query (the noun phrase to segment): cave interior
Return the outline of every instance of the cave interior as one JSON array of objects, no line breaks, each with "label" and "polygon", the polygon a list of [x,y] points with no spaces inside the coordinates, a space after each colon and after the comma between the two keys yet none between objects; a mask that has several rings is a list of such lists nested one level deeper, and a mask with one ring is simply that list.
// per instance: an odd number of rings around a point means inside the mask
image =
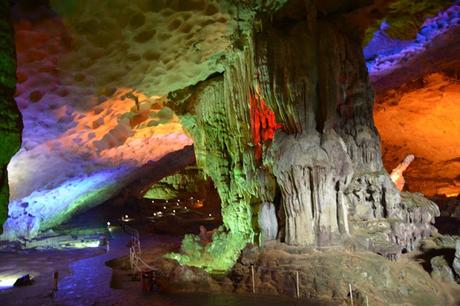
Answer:
[{"label": "cave interior", "polygon": [[[56,301],[63,305],[149,305],[149,298],[165,299],[163,305],[227,305],[222,301],[228,293],[237,305],[278,305],[302,299],[306,305],[459,305],[460,291],[460,0],[112,0],[0,0],[0,263],[0,300],[3,305],[23,305],[29,300],[44,306]],[[79,266],[91,270],[85,280]],[[205,299],[197,293],[214,294],[213,300]],[[24,288],[15,280],[26,274]]]}]

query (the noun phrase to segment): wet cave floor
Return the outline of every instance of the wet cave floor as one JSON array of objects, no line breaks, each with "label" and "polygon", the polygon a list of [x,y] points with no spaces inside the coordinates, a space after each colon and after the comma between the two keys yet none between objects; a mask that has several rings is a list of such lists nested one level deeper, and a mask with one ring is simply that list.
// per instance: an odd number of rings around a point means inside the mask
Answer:
[{"label": "wet cave floor", "polygon": [[[219,218],[209,217],[210,212],[206,210],[192,212],[189,216],[202,216],[193,222],[174,222],[174,216],[167,214],[177,205],[175,201],[165,210],[166,220],[157,220],[154,227],[145,209],[124,208],[121,210],[111,209],[109,214],[102,206],[80,215],[56,230],[54,238],[44,238],[40,246],[35,249],[13,251],[4,248],[0,252],[0,302],[1,306],[26,305],[156,305],[162,306],[171,305],[203,306],[222,305],[309,305],[304,301],[285,297],[219,294],[167,294],[155,292],[147,293],[142,291],[140,281],[126,280],[129,271],[108,267],[117,265],[117,261],[125,262],[129,252],[130,236],[118,225],[122,222],[114,215],[121,211],[131,219],[129,225],[133,228],[140,229],[140,239],[144,250],[154,249],[163,253],[167,250],[177,250],[184,233],[199,231],[199,225],[205,225],[207,229],[216,228],[220,223]],[[75,240],[82,242],[81,249],[44,249],[44,243],[59,240],[60,245],[75,245]],[[35,282],[31,286],[11,287],[14,280],[25,274],[30,274]],[[105,236],[110,236],[110,247],[108,253],[105,247],[91,244],[92,239]],[[59,280],[58,291],[52,296],[53,276],[54,271],[59,271]],[[106,230],[106,220],[112,220],[110,230]],[[60,241],[70,233],[69,242]],[[161,209],[169,203],[157,203]],[[158,210],[149,208],[152,212]],[[170,225],[168,230],[166,224]]]}]

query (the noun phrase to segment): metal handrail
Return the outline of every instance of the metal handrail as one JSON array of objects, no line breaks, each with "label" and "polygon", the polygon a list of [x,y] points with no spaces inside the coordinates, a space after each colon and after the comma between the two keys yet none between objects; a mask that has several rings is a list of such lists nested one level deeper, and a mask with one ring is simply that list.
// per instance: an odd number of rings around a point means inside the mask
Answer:
[{"label": "metal handrail", "polygon": [[146,269],[152,270],[154,271],[158,271],[158,269],[153,267],[144,261],[141,256],[142,252],[141,249],[141,245],[139,237],[139,231],[127,225],[124,226],[126,232],[131,236],[131,244],[129,250],[129,255],[130,265],[132,270],[136,270],[137,272],[141,272]]}]

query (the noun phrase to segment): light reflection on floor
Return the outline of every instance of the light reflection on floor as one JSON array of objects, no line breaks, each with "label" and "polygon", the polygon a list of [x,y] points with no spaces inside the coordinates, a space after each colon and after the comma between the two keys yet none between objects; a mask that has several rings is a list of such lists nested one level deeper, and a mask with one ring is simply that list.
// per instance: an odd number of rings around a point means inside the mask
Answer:
[{"label": "light reflection on floor", "polygon": [[26,274],[28,273],[23,272],[25,273],[17,273],[16,271],[14,272],[5,272],[1,273],[0,271],[0,290],[2,290],[12,288],[17,279]]}]

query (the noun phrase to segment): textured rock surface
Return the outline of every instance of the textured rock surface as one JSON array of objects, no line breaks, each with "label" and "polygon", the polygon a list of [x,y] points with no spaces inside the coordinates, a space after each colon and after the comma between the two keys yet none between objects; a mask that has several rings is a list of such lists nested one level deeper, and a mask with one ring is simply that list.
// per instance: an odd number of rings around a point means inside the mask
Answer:
[{"label": "textured rock surface", "polygon": [[7,166],[11,158],[20,147],[22,126],[21,116],[13,98],[16,85],[16,61],[14,41],[14,34],[9,13],[10,5],[8,0],[1,0],[0,3],[0,234],[2,231],[2,225],[7,216],[9,197],[9,190]]},{"label": "textured rock surface", "polygon": [[84,75],[86,82],[91,81],[95,87],[125,87],[134,88],[148,95],[165,95],[170,91],[179,89],[205,79],[211,74],[222,70],[219,59],[229,44],[229,36],[235,26],[236,7],[229,5],[227,1],[207,1],[203,0],[181,1],[152,1],[136,0],[132,1],[116,0],[109,3],[86,0],[74,2],[74,7],[65,7],[66,1],[51,1],[54,10],[60,14],[74,38],[75,51],[84,58],[83,64],[70,59],[65,61],[66,68]]},{"label": "textured rock surface", "polygon": [[453,5],[439,13],[435,17],[427,19],[419,30],[415,39],[405,40],[404,41],[392,39],[385,33],[385,24],[369,44],[364,50],[372,83],[378,95],[389,89],[397,88],[403,84],[413,81],[426,74],[441,71],[458,71],[459,66],[458,49],[458,35],[460,28],[460,1],[453,1]]},{"label": "textured rock surface", "polygon": [[[101,172],[117,172],[112,175],[105,175],[105,179],[96,187],[118,189],[122,186],[116,181],[152,160],[156,160],[191,143],[172,112],[163,106],[162,96],[173,90],[179,89],[205,79],[214,73],[223,71],[226,53],[231,49],[232,35],[238,31],[238,22],[247,18],[249,14],[239,16],[237,6],[231,1],[126,1],[118,0],[107,2],[81,1],[51,1],[51,7],[39,2],[17,1],[14,10],[17,49],[19,62],[16,101],[24,117],[25,129],[22,149],[9,166],[11,174],[12,206],[35,205],[34,211],[46,210],[50,212],[39,218],[60,220],[76,207],[85,208],[82,203],[75,205],[75,193],[82,195],[91,193],[96,186],[82,183],[98,181]],[[258,1],[253,4],[262,9],[276,8],[282,1]],[[83,202],[90,204],[105,199],[110,194],[103,192],[91,200]],[[59,193],[59,204],[52,204],[47,200]],[[70,184],[73,190],[67,198],[61,190],[68,190]],[[26,225],[29,221],[26,215],[21,215]],[[43,205],[55,206],[54,211]],[[18,208],[15,218],[23,211]]]},{"label": "textured rock surface", "polygon": [[104,202],[118,194],[122,188],[127,188],[136,195],[146,191],[152,184],[194,163],[193,146],[187,146],[181,150],[171,153],[156,161],[150,161],[138,168],[118,167],[95,172],[91,177],[79,178],[67,181],[58,187],[51,190],[36,191],[19,201],[12,201],[9,206],[9,216],[4,225],[5,232],[0,237],[4,240],[29,240],[44,231],[60,224],[83,210],[91,208]]},{"label": "textured rock surface", "polygon": [[168,260],[163,259],[156,254],[146,255],[148,262],[154,266],[162,268],[157,278],[157,283],[163,291],[175,293],[180,292],[223,292],[248,294],[252,292],[251,266],[254,268],[255,293],[265,295],[283,295],[296,297],[296,271],[299,276],[299,289],[300,297],[306,299],[305,303],[317,305],[349,305],[349,284],[352,285],[354,301],[358,305],[366,305],[366,295],[369,305],[407,304],[412,305],[454,305],[458,301],[457,290],[450,294],[445,292],[442,285],[433,281],[429,274],[418,264],[407,260],[392,262],[371,252],[359,251],[350,252],[343,248],[321,249],[290,247],[285,244],[269,243],[262,249],[252,246],[244,250],[240,258],[231,271],[225,275],[211,275],[193,267],[184,266]]},{"label": "textured rock surface", "polygon": [[[415,2],[408,0],[395,0],[397,1],[383,2],[387,5],[384,8],[385,12],[380,14],[381,19],[377,22],[372,24],[366,31],[365,42],[366,43],[373,38],[373,34],[380,28],[379,32],[383,32],[385,37],[402,40],[408,40],[415,39],[420,28],[426,20],[438,14],[441,10],[449,7],[453,2],[449,0],[423,0]],[[387,51],[388,45],[386,44],[382,44],[380,51]],[[375,10],[370,12],[375,17],[380,16]]]},{"label": "textured rock surface", "polygon": [[396,224],[394,228],[394,236],[391,241],[403,246],[407,251],[411,251],[415,249],[419,241],[432,235],[438,232],[433,226],[436,216],[437,218],[440,214],[438,206],[433,202],[427,199],[421,193],[413,193],[403,192],[401,195],[401,202],[399,205],[400,210],[399,215],[399,223]]},{"label": "textured rock surface", "polygon": [[273,203],[264,202],[266,203],[262,203],[258,217],[258,222],[260,230],[260,234],[261,244],[267,241],[274,240],[277,238],[278,228],[278,222],[276,216],[276,209]]},{"label": "textured rock surface", "polygon": [[438,232],[433,226],[436,217],[440,215],[439,209],[436,204],[425,198],[420,194],[404,192],[400,194],[396,187],[391,181],[387,174],[380,172],[355,178],[346,191],[350,204],[350,216],[353,227],[353,233],[359,237],[364,236],[365,245],[372,250],[391,259],[399,257],[402,251],[414,251],[421,240]]},{"label": "textured rock surface", "polygon": [[[25,127],[22,148],[9,165],[9,173],[11,193],[12,224],[24,224],[35,223],[32,219],[47,220],[47,226],[65,219],[75,212],[106,200],[122,187],[125,178],[150,161],[155,161],[192,143],[184,133],[176,117],[170,109],[163,107],[164,100],[157,94],[166,92],[164,88],[156,87],[159,91],[147,90],[142,84],[152,86],[155,82],[143,78],[148,65],[158,67],[163,64],[159,58],[151,58],[147,51],[159,46],[158,39],[138,42],[134,39],[146,30],[136,28],[136,21],[111,22],[120,16],[120,8],[110,8],[102,15],[105,4],[99,3],[88,12],[85,7],[95,3],[78,2],[76,8],[71,8],[76,19],[64,12],[59,16],[49,7],[42,5],[30,9],[24,1],[18,1],[13,11],[15,21],[16,43],[18,58],[16,101],[23,115]],[[143,1],[129,3],[133,10],[129,16],[135,21]],[[161,21],[166,28],[168,22],[154,19],[164,16],[158,13],[152,20],[147,18],[149,24]],[[218,40],[221,34],[213,26],[222,27],[221,23],[210,25]],[[8,237],[15,238],[14,228],[10,226]],[[184,11],[176,16],[179,20],[191,12]],[[86,28],[81,24],[75,25],[74,20],[87,21]],[[182,63],[194,65],[193,59],[184,59]],[[27,206],[31,216],[23,213],[23,206]],[[100,13],[100,21],[93,15],[96,11]],[[132,44],[132,50],[128,50],[126,43]],[[163,79],[163,73],[160,80],[170,82],[169,78]],[[27,235],[27,231],[21,231],[21,235]],[[198,20],[189,20],[192,25]],[[167,20],[173,22],[175,16]],[[127,56],[133,51],[135,56]]]},{"label": "textured rock surface", "polygon": [[168,200],[178,198],[187,198],[196,194],[206,194],[206,192],[210,192],[212,185],[208,180],[204,178],[202,171],[192,166],[180,172],[168,177],[166,177],[150,187],[148,191],[144,195],[145,198],[152,199],[163,199]]},{"label": "textured rock surface", "polygon": [[[338,239],[342,234],[347,234],[346,228],[349,221],[342,212],[347,210],[345,202],[340,200],[338,192],[343,192],[343,188],[351,179],[353,172],[350,159],[346,152],[346,146],[336,133],[330,130],[329,134],[321,135],[315,132],[306,133],[295,136],[285,136],[281,141],[277,134],[276,143],[273,148],[274,152],[274,172],[281,189],[286,217],[285,241],[289,244],[296,245],[308,245],[325,242],[331,242]],[[343,225],[342,229],[338,225]]]}]

